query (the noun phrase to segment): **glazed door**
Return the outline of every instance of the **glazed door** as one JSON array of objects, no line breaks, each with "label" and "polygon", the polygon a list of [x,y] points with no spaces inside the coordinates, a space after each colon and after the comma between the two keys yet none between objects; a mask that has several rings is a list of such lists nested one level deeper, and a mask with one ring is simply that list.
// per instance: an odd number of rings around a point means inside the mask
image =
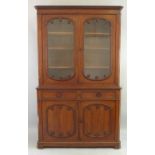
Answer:
[{"label": "glazed door", "polygon": [[115,58],[115,33],[116,29],[115,20],[115,16],[111,15],[99,15],[97,16],[87,16],[81,17],[80,21],[82,26],[81,33],[81,51],[80,53],[81,57],[80,62],[81,60],[81,65],[80,69],[81,69],[80,81],[84,83],[94,83],[92,82],[99,83],[114,83],[115,75],[115,67],[116,63]]},{"label": "glazed door", "polygon": [[42,106],[43,106],[42,114],[43,116],[43,135],[44,135],[43,139],[47,141],[73,141],[78,139],[78,126],[77,121],[78,123],[77,103],[73,101],[48,101],[44,102]]},{"label": "glazed door", "polygon": [[115,127],[115,102],[113,101],[84,101],[80,103],[80,123],[81,121],[80,128],[80,133],[81,139],[85,141],[90,140],[88,141],[110,140],[114,139]]},{"label": "glazed door", "polygon": [[59,84],[63,83],[67,84],[76,82],[77,80],[77,61],[76,63],[77,57],[77,50],[76,52],[77,46],[77,33],[78,33],[76,28],[77,26],[77,17],[73,16],[57,15],[59,16],[45,15],[47,16],[43,16],[43,29],[42,27],[43,33],[43,75],[44,83],[49,83],[47,84],[54,83],[59,83]]}]

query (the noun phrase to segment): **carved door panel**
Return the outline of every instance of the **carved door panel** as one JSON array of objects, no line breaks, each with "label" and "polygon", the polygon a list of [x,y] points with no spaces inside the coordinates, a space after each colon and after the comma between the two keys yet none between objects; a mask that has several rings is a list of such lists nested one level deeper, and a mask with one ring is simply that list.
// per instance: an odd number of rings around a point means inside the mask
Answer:
[{"label": "carved door panel", "polygon": [[64,141],[76,140],[78,136],[78,132],[77,128],[78,124],[77,125],[78,119],[78,114],[76,110],[77,109],[77,105],[75,102],[67,101],[49,101],[43,103],[43,130],[44,140],[48,141],[61,141],[59,140]]},{"label": "carved door panel", "polygon": [[113,101],[88,101],[86,102],[82,102],[80,105],[80,135],[82,140],[88,140],[93,141],[98,140],[96,141],[103,140],[101,141],[106,140],[110,140],[114,139],[115,125],[115,102]]}]

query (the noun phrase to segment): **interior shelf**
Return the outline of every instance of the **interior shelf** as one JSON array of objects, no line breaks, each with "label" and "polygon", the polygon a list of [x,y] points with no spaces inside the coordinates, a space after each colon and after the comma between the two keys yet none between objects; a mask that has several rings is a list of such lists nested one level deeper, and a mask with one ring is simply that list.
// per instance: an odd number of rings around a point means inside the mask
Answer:
[{"label": "interior shelf", "polygon": [[57,47],[50,47],[47,49],[52,50],[73,50],[73,48],[69,47],[61,46],[63,47],[59,46]]},{"label": "interior shelf", "polygon": [[[71,69],[74,67],[72,66],[48,66],[49,69]],[[109,69],[109,66],[87,66],[84,68],[89,69]]]},{"label": "interior shelf", "polygon": [[[61,46],[63,47],[59,46],[57,47],[49,47],[48,50],[73,50],[73,48],[71,47],[65,47]],[[85,50],[93,50],[104,51],[102,50],[106,51],[104,50],[108,51],[111,50],[109,48],[95,47],[86,47]]]},{"label": "interior shelf", "polygon": [[85,50],[111,50],[109,48],[97,47],[86,47]]},{"label": "interior shelf", "polygon": [[106,33],[96,32],[87,32],[86,31],[85,36],[110,36],[110,33]]},{"label": "interior shelf", "polygon": [[72,69],[74,67],[72,66],[48,66],[49,69]]},{"label": "interior shelf", "polygon": [[109,66],[86,66],[85,69],[109,69]]},{"label": "interior shelf", "polygon": [[48,35],[73,35],[73,32],[48,32]]}]

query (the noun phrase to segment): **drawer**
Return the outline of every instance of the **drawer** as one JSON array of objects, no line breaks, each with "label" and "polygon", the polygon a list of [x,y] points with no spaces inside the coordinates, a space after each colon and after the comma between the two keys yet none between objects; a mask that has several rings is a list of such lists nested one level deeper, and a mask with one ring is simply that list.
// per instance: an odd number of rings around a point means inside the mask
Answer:
[{"label": "drawer", "polygon": [[84,99],[91,100],[92,99],[99,100],[97,99],[101,99],[104,100],[102,99],[107,100],[114,100],[118,97],[116,97],[116,92],[114,91],[108,91],[110,92],[106,91],[91,91],[89,92],[82,92],[81,94],[81,98]]},{"label": "drawer", "polygon": [[56,92],[49,91],[45,91],[47,92],[43,92],[42,95],[43,100],[57,100],[58,99],[59,100],[64,99],[71,100],[76,99],[76,92],[70,91],[64,92],[66,91],[54,91]]},{"label": "drawer", "polygon": [[59,90],[57,91],[42,91],[42,97],[40,97],[44,100],[115,100],[119,99],[119,95],[115,92],[117,91],[110,91],[94,90],[69,90],[71,91],[67,90],[68,91],[63,90]]}]

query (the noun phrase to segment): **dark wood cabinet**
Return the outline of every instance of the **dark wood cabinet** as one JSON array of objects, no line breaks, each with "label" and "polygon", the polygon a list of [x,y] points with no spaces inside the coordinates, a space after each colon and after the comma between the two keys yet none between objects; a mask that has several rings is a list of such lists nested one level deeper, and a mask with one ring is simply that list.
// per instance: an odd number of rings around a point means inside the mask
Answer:
[{"label": "dark wood cabinet", "polygon": [[38,103],[39,130],[38,139],[38,147],[110,147],[119,148],[120,146],[119,132],[120,98],[119,73],[120,20],[120,14],[121,6],[40,6],[36,6],[38,22],[38,50],[39,72],[39,85],[37,89]]}]

